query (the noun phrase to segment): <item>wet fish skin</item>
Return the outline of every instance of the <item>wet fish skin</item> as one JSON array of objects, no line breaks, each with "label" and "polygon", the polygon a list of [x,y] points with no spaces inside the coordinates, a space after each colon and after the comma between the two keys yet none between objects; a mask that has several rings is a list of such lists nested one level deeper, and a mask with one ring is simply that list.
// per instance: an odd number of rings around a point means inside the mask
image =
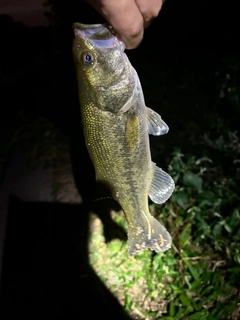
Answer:
[{"label": "wet fish skin", "polygon": [[73,52],[76,68],[82,119],[85,139],[87,147],[96,171],[96,179],[108,185],[114,198],[119,202],[125,214],[128,224],[128,241],[129,255],[131,256],[140,251],[148,248],[157,252],[163,252],[171,247],[171,237],[167,230],[149,213],[148,196],[156,203],[164,203],[171,195],[174,188],[174,182],[169,175],[152,163],[149,142],[149,134],[160,135],[168,132],[168,127],[158,114],[145,106],[141,85],[137,74],[124,52],[124,44],[117,39],[105,25],[85,25],[77,23],[73,25],[75,36],[73,43]]}]

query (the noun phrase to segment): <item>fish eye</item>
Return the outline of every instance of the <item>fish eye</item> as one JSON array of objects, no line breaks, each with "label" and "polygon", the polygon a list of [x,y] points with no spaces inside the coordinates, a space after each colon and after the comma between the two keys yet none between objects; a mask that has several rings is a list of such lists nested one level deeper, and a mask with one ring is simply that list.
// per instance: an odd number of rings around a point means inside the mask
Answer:
[{"label": "fish eye", "polygon": [[84,54],[83,52],[83,63],[86,65],[92,65],[94,63],[94,59],[93,55],[89,52],[85,52]]}]

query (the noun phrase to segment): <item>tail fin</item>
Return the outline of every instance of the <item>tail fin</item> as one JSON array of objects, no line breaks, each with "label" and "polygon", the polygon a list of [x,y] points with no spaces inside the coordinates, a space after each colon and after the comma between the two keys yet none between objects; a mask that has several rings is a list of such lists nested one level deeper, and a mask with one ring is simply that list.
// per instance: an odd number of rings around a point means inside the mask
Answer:
[{"label": "tail fin", "polygon": [[133,229],[130,228],[128,235],[128,250],[129,256],[133,256],[138,252],[148,249],[152,250],[156,252],[163,252],[167,250],[171,247],[172,240],[170,235],[163,225],[159,223],[156,219],[149,215],[148,217],[145,217],[148,223]]}]

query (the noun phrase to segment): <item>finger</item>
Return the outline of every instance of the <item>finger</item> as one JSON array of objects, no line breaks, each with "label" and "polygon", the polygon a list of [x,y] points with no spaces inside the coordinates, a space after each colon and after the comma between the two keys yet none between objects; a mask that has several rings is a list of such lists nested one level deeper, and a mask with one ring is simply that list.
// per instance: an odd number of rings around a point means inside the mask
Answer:
[{"label": "finger", "polygon": [[116,1],[110,0],[86,0],[91,4],[108,22],[113,28],[117,34],[118,38],[124,42],[127,49],[131,49],[135,48],[139,45],[142,40],[143,36],[143,18],[139,10],[135,0],[120,0]]},{"label": "finger", "polygon": [[153,20],[153,19],[157,17],[161,9],[163,2],[163,0],[147,0],[149,1],[143,0],[135,0],[138,7],[143,17],[144,23],[144,27],[145,29],[150,25]]}]

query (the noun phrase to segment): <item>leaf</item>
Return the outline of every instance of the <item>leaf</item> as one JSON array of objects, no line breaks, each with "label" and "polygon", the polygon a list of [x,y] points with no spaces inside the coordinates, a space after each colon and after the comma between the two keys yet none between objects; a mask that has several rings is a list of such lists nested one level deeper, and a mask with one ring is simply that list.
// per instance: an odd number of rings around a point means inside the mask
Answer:
[{"label": "leaf", "polygon": [[154,259],[153,264],[153,272],[155,272],[159,269],[161,268],[162,260],[162,256],[159,254],[157,254]]},{"label": "leaf", "polygon": [[125,297],[125,309],[127,310],[131,310],[132,300],[131,302],[131,297],[130,296],[126,294]]},{"label": "leaf", "polygon": [[181,245],[182,245],[182,247],[189,241],[191,234],[191,223],[188,223],[183,229],[179,237]]},{"label": "leaf", "polygon": [[191,301],[190,300],[186,294],[181,294],[180,297],[180,299],[183,305],[187,307],[191,305]]},{"label": "leaf", "polygon": [[171,164],[173,168],[176,172],[180,172],[181,171],[181,167],[178,159],[174,159]]},{"label": "leaf", "polygon": [[240,267],[236,266],[238,267],[229,268],[228,271],[228,272],[233,273],[237,274],[236,275],[240,274]]},{"label": "leaf", "polygon": [[234,259],[236,262],[240,264],[240,255],[238,252],[236,255],[235,253]]},{"label": "leaf", "polygon": [[195,267],[191,265],[192,264],[186,261],[185,262],[185,263],[189,269],[190,272],[194,279],[198,282],[200,282],[199,274],[197,270],[197,266],[195,266]]},{"label": "leaf", "polygon": [[186,308],[179,308],[179,310],[174,318],[174,319],[179,320],[177,319],[181,320],[179,319],[185,319],[181,316],[188,314],[186,313],[192,312],[192,307],[190,306]]},{"label": "leaf", "polygon": [[147,284],[150,289],[153,289],[154,286],[152,282],[152,279],[148,280],[147,279]]},{"label": "leaf", "polygon": [[188,196],[185,191],[178,191],[180,192],[175,192],[172,197],[172,201],[177,203],[179,206],[183,206],[189,202],[189,200]]},{"label": "leaf", "polygon": [[170,286],[174,292],[174,294],[177,294],[181,292],[183,290],[181,288],[175,285],[172,285]]},{"label": "leaf", "polygon": [[202,200],[199,204],[199,206],[197,207],[201,208],[205,206],[207,206],[211,207],[213,204],[211,201],[207,200]]},{"label": "leaf", "polygon": [[223,225],[227,232],[230,233],[232,232],[232,228],[224,221],[224,224]]},{"label": "leaf", "polygon": [[169,309],[169,313],[170,317],[173,317],[175,314],[175,303],[172,301],[170,304]]},{"label": "leaf", "polygon": [[215,288],[211,285],[209,285],[205,287],[202,291],[201,295],[204,296],[208,296],[208,294],[210,294],[214,289]]},{"label": "leaf", "polygon": [[222,229],[222,225],[218,223],[214,226],[213,231],[213,235],[215,235],[216,236],[221,234]]},{"label": "leaf", "polygon": [[206,310],[202,310],[204,311],[200,311],[195,313],[188,317],[188,320],[195,320],[195,319],[197,320],[202,319],[200,320],[205,319],[207,319],[208,313],[208,311]]},{"label": "leaf", "polygon": [[194,172],[188,171],[184,173],[183,178],[183,184],[187,186],[195,188],[197,191],[201,191],[202,185],[202,180],[198,175],[193,173]]}]

